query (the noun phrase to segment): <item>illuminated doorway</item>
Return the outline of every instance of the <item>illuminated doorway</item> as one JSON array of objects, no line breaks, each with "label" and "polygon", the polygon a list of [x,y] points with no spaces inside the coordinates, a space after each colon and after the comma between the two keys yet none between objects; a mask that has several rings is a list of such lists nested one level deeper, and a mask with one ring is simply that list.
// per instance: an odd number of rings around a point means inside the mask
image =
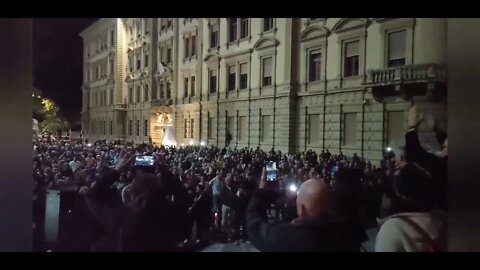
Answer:
[{"label": "illuminated doorway", "polygon": [[171,115],[168,113],[155,113],[152,117],[154,118],[152,122],[153,123],[153,127],[151,131],[152,142],[157,145],[165,145],[163,144],[171,145],[176,143],[173,133],[173,121]]}]

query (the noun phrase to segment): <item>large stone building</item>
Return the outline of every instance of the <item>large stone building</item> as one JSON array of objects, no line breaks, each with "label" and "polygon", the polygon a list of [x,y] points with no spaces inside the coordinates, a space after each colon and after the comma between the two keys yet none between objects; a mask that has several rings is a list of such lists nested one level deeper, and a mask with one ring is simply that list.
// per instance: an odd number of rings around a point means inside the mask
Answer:
[{"label": "large stone building", "polygon": [[[230,138],[230,146],[270,149],[293,152],[311,149],[315,150],[328,149],[332,152],[356,153],[370,160],[379,160],[385,147],[395,148],[402,145],[407,113],[410,104],[415,103],[436,117],[442,126],[446,127],[446,19],[384,18],[150,18],[146,19],[102,19],[81,33],[85,43],[84,58],[85,70],[83,124],[86,135],[92,139],[120,139],[137,142],[152,140],[160,145],[166,127],[173,126],[178,144],[212,144],[224,146]],[[426,142],[432,141],[431,134],[425,132],[421,134]]]}]

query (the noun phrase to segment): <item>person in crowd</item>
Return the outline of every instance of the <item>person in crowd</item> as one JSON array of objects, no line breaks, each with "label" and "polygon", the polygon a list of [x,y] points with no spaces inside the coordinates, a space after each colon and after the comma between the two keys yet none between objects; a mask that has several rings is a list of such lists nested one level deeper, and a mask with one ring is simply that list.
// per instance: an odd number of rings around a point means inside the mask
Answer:
[{"label": "person in crowd", "polygon": [[[236,211],[235,234],[231,234],[232,241],[239,240],[237,230],[242,229],[249,234],[247,214],[249,202],[258,197],[254,191],[259,185],[266,158],[274,159],[279,161],[277,196],[270,196],[270,191],[263,190],[267,195],[270,205],[276,205],[275,216],[286,224],[300,222],[303,231],[305,218],[298,215],[297,202],[297,192],[291,185],[297,187],[313,178],[327,188],[330,199],[327,208],[320,219],[332,223],[331,219],[339,220],[340,225],[345,219],[351,223],[351,228],[357,227],[356,238],[363,239],[362,224],[358,225],[358,215],[366,214],[370,216],[378,212],[378,200],[370,201],[357,200],[360,210],[341,202],[340,198],[352,198],[365,192],[376,198],[380,197],[390,182],[395,171],[404,164],[422,162],[410,161],[409,154],[418,160],[409,142],[404,152],[396,153],[396,162],[385,158],[377,167],[357,155],[348,158],[344,155],[333,155],[327,149],[318,156],[313,150],[291,154],[283,154],[277,151],[266,152],[260,149],[244,149],[189,146],[178,148],[153,147],[149,144],[131,145],[114,144],[104,141],[99,141],[92,144],[66,142],[62,140],[43,141],[40,139],[34,142],[33,159],[33,174],[38,187],[57,189],[72,185],[85,186],[82,193],[87,194],[84,200],[93,201],[105,208],[118,210],[121,217],[130,216],[129,205],[136,200],[137,193],[132,191],[134,183],[147,176],[140,174],[131,163],[116,175],[110,185],[101,185],[111,176],[121,157],[130,152],[152,155],[155,160],[153,171],[147,175],[154,174],[160,186],[151,188],[163,193],[166,201],[168,213],[161,217],[166,224],[176,224],[170,234],[170,243],[178,243],[190,238],[192,234],[194,221],[197,225],[197,236],[203,243],[213,239],[206,227],[213,225],[214,217],[205,214],[205,208],[211,209],[218,215],[219,229],[222,204],[231,205]],[[353,194],[345,191],[340,173],[344,169],[353,169],[360,170],[362,175],[358,194]],[[132,229],[126,222],[120,221],[109,227],[103,226],[111,231],[118,231],[124,227]],[[222,201],[222,194],[225,189],[229,190],[228,196]],[[228,172],[230,179],[227,187],[224,177]],[[145,218],[146,224],[155,224],[155,219],[150,220]],[[107,215],[100,220],[121,220],[111,218]],[[97,189],[103,190],[101,196],[95,195]],[[439,159],[441,155],[426,152]],[[255,234],[250,234],[248,238],[255,238]],[[201,197],[197,196],[203,192],[206,196]],[[195,209],[190,215],[189,208]],[[312,222],[320,227],[325,226]],[[97,245],[97,251],[102,249]],[[231,201],[238,202],[232,205]]]},{"label": "person in crowd", "polygon": [[237,189],[233,180],[231,174],[227,174],[225,178],[225,184],[222,189],[221,193],[222,211],[222,230],[226,237],[228,242],[235,241],[235,244],[238,244],[238,219],[239,201],[239,197],[237,193]]},{"label": "person in crowd", "polygon": [[375,249],[376,252],[437,252],[446,251],[446,216],[444,212],[435,210],[431,176],[428,172],[414,163],[407,163],[401,167],[396,171],[391,183],[390,189],[385,192],[382,202],[382,218],[379,223],[381,224],[380,230],[376,238]]},{"label": "person in crowd", "polygon": [[211,180],[210,180],[209,184],[212,188],[213,200],[213,207],[212,212],[215,213],[221,213],[222,202],[221,201],[221,194],[223,185],[224,177],[223,179],[224,173],[224,172],[220,170],[219,170],[216,176]]},{"label": "person in crowd", "polygon": [[331,251],[358,252],[360,249],[362,235],[358,233],[358,229],[354,224],[350,222],[346,216],[338,215],[334,210],[331,203],[332,195],[327,185],[321,181],[310,179],[301,184],[299,189],[297,199],[297,212],[299,217],[290,223],[270,224],[266,218],[266,208],[269,203],[270,195],[267,188],[267,184],[265,180],[265,170],[263,170],[261,181],[259,188],[253,197],[247,211],[247,230],[250,240],[255,247],[262,251],[279,252],[308,252]]},{"label": "person in crowd", "polygon": [[431,153],[425,150],[421,145],[418,135],[418,130],[420,125],[424,120],[424,115],[418,112],[418,108],[414,105],[409,109],[408,120],[409,128],[405,136],[405,143],[406,141],[404,158],[409,162],[415,163],[422,167],[432,174],[432,178],[434,182],[433,188],[435,189],[435,197],[436,205],[446,211],[448,207],[447,198],[447,167],[448,147],[446,134],[441,131],[435,123],[432,128],[437,133],[436,137],[445,140],[438,142],[443,146],[442,150],[437,153]]},{"label": "person in crowd", "polygon": [[[111,170],[90,189],[87,187],[82,187],[79,192],[87,198],[87,204],[98,220],[102,223],[108,234],[109,245],[107,245],[107,250],[132,251],[170,251],[174,249],[174,245],[169,238],[172,228],[163,218],[168,215],[168,208],[164,193],[158,186],[158,180],[153,174],[144,174],[135,179],[131,187],[129,199],[125,200],[118,204],[104,198],[110,197],[112,184],[119,178],[119,174],[131,163],[134,155],[127,155],[120,160],[115,169]],[[115,243],[118,235],[120,239],[119,243]]]}]

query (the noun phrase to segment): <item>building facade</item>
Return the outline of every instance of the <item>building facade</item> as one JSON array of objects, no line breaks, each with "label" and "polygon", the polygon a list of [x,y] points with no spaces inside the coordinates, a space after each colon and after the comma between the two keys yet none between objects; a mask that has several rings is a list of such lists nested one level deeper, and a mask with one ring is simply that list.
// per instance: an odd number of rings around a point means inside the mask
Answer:
[{"label": "building facade", "polygon": [[[173,126],[178,145],[198,144],[202,143],[241,148],[246,147],[281,150],[287,152],[328,149],[334,153],[341,151],[348,155],[356,153],[370,160],[379,160],[386,147],[397,148],[404,144],[407,110],[413,102],[432,114],[446,129],[446,19],[381,18],[149,18],[145,19],[104,19],[91,26],[81,34],[85,43],[85,70],[93,70],[98,65],[115,58],[114,81],[108,79],[87,77],[84,86],[84,100],[83,121],[87,137],[94,139],[123,139],[136,142],[150,140],[160,145],[166,127]],[[90,57],[91,44],[97,44],[109,28],[115,29],[117,45],[110,47],[116,57],[100,53]],[[114,104],[97,105],[97,93],[107,93],[113,88]],[[102,133],[105,123],[114,120],[114,131],[111,135]],[[433,144],[433,135],[422,131],[423,141]]]}]

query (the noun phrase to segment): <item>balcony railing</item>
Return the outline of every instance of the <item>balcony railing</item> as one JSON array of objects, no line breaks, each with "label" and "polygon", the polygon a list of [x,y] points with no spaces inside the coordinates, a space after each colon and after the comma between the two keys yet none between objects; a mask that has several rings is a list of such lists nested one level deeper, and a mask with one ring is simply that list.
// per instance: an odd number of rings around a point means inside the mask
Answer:
[{"label": "balcony railing", "polygon": [[118,110],[126,110],[127,106],[126,104],[115,104],[115,109]]},{"label": "balcony railing", "polygon": [[419,82],[436,81],[446,81],[446,70],[445,66],[440,65],[436,64],[422,64],[420,65],[412,65],[396,67],[386,69],[378,70],[370,70],[368,73],[368,80],[367,84],[374,85],[394,84],[409,83]]},{"label": "balcony railing", "polygon": [[155,100],[151,100],[151,107],[153,107],[168,106],[172,105],[172,99],[153,99]]}]

